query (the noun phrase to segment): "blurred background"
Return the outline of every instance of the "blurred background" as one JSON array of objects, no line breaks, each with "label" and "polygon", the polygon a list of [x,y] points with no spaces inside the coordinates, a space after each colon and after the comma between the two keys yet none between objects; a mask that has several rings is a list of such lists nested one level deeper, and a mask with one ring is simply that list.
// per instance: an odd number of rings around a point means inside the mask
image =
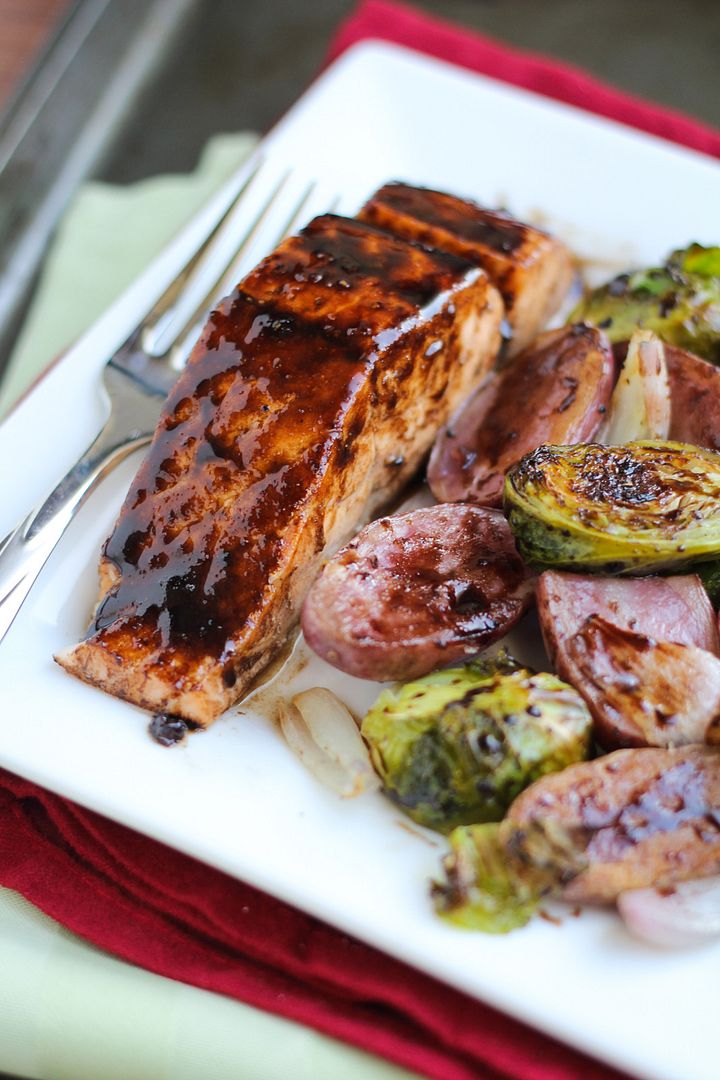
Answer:
[{"label": "blurred background", "polygon": [[[212,133],[267,129],[301,92],[321,66],[337,24],[354,8],[350,0],[97,0],[0,0],[0,373],[14,340],[55,225],[79,185],[89,176],[122,184],[159,173],[191,170]],[[714,0],[526,0],[417,0],[416,6],[509,42],[578,64],[618,86],[720,126],[720,3]]]}]

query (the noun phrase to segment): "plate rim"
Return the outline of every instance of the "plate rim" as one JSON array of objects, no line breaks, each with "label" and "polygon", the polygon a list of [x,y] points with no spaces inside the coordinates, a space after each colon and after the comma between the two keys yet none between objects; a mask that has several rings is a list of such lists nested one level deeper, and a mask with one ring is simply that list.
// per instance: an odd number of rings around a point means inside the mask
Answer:
[{"label": "plate rim", "polygon": [[[460,73],[468,79],[494,83],[522,98],[529,97],[562,112],[570,112],[578,115],[584,120],[591,118],[593,122],[614,129],[619,129],[637,139],[659,145],[665,150],[669,149],[703,165],[711,164],[720,177],[720,164],[708,156],[647,133],[641,132],[627,125],[588,113],[578,107],[555,101],[537,93],[520,89],[446,61],[437,60],[415,50],[389,43],[380,39],[359,42],[342,54],[311,86],[306,92],[288,111],[260,144],[264,146],[284,130],[284,125],[290,124],[310,95],[321,93],[338,71],[358,62],[363,63],[368,56],[385,61],[388,54],[412,55],[415,63],[420,63],[424,66],[447,68]],[[475,996],[521,1020],[581,1050],[624,1068],[631,1068],[642,1076],[641,1062],[631,1061],[624,1055],[618,1056],[608,1052],[605,1046],[592,1046],[586,1041],[579,1041],[561,1025],[554,1030],[549,1030],[546,1017],[540,1021],[525,1010],[519,1010],[514,1003],[498,1003],[497,999]],[[170,260],[177,257],[177,251],[183,247],[179,242],[188,229],[157,259],[153,261],[141,277],[123,293],[113,306],[113,310],[125,310],[129,296],[131,305],[139,286],[151,275],[159,273],[155,267],[160,266],[163,273],[169,272]],[[77,794],[67,794],[56,781],[41,769],[31,771],[24,766],[10,765],[11,769],[59,793],[110,817],[127,823],[127,813],[122,818],[110,813],[107,809],[99,810]],[[193,850],[179,845],[176,839],[163,836],[162,841],[179,850],[185,851],[202,860],[216,866],[235,877],[240,876],[232,868]],[[45,375],[24,401],[0,426],[0,452],[9,421],[25,410],[28,401],[33,398],[45,380]],[[386,945],[380,945],[383,949],[426,972],[456,986],[452,979],[429,969]],[[69,352],[70,356],[87,338],[92,336],[107,317],[107,312]],[[317,914],[302,900],[291,898],[289,902],[312,914]],[[130,826],[145,834],[158,837],[157,831],[149,832],[146,824],[136,823]],[[352,928],[353,934],[371,945],[376,944],[362,932]],[[338,925],[337,917],[325,914],[319,916],[332,925]],[[0,761],[4,762],[4,750],[0,739]],[[62,363],[53,366],[46,374],[51,375]],[[266,888],[271,892],[284,898],[276,888]],[[656,1073],[644,1073],[650,1077]]]}]

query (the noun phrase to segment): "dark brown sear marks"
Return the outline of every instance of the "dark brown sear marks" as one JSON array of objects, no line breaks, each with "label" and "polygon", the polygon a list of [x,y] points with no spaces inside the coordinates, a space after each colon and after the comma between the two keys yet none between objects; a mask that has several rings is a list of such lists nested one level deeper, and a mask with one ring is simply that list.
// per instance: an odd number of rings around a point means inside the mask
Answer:
[{"label": "dark brown sear marks", "polygon": [[498,512],[456,504],[417,510],[371,523],[329,563],[311,590],[303,608],[302,625],[308,644],[326,660],[352,675],[381,680],[411,678],[426,673],[434,667],[471,656],[508,631],[528,607],[532,586],[504,518]]},{"label": "dark brown sear marks", "polygon": [[[461,200],[445,193],[414,187],[397,182],[386,185],[377,192],[376,198],[392,209],[427,222],[431,226],[442,228],[471,242],[488,246],[505,255],[514,254],[524,243],[530,229],[503,212],[486,210],[469,200]],[[427,237],[432,240],[432,233]]]},{"label": "dark brown sear marks", "polygon": [[452,252],[482,267],[502,294],[506,310],[506,353],[516,353],[526,346],[545,325],[570,287],[574,273],[574,265],[569,252],[561,243],[540,230],[515,220],[503,212],[484,209],[472,201],[429,189],[391,182],[379,189],[360,211],[359,218],[406,240],[416,242],[428,248]]},{"label": "dark brown sear marks", "polygon": [[630,455],[600,453],[595,455],[590,452],[571,489],[580,500],[631,507],[664,499],[667,489],[667,481],[657,474],[651,461],[646,458],[640,461]]},{"label": "dark brown sear marks", "polygon": [[675,746],[713,741],[713,723],[720,713],[720,661],[708,651],[693,646],[655,640],[649,636],[620,627],[596,615],[591,615],[580,630],[564,644],[570,680],[586,700],[594,719],[596,739],[606,748],[641,746]]},{"label": "dark brown sear marks", "polygon": [[[86,641],[57,657],[69,671],[127,700],[208,723],[237,698],[261,665],[282,645],[325,545],[337,542],[384,494],[390,499],[413,474],[453,400],[491,363],[499,337],[501,301],[481,270],[469,261],[398,240],[366,224],[325,215],[287,241],[218,306],[168,400],[151,445],[104,550],[102,600]],[[467,343],[462,330],[471,318],[478,327],[478,337]]]},{"label": "dark brown sear marks", "polygon": [[[620,523],[645,542],[651,534],[659,540],[667,541],[690,529],[696,530],[700,521],[715,522],[720,504],[720,457],[707,450],[681,444],[645,441],[616,446],[589,444],[563,447],[543,445],[525,456],[509,473],[517,491],[544,492],[560,506],[569,508],[569,515],[586,525],[604,531],[608,526],[608,517]],[[624,569],[622,563],[607,562],[605,569],[609,575]]]},{"label": "dark brown sear marks", "polygon": [[315,218],[298,236],[289,239],[243,281],[245,294],[260,302],[291,308],[294,313],[331,336],[345,339],[356,348],[382,344],[388,335],[396,334],[403,320],[416,318],[419,311],[435,301],[440,293],[452,288],[461,274],[471,269],[468,261],[445,251],[428,252],[421,247],[392,237],[363,222],[330,215]]}]

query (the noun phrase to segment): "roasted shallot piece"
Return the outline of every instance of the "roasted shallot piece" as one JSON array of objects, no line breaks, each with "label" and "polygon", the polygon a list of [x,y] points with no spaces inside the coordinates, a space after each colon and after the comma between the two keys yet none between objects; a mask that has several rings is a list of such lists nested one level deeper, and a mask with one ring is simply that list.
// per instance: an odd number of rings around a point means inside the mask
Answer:
[{"label": "roasted shallot piece", "polygon": [[707,878],[678,883],[671,888],[660,890],[652,888],[634,889],[623,893],[618,897],[617,906],[627,928],[637,937],[651,944],[667,947],[684,947],[703,944],[720,937],[720,875]]},{"label": "roasted shallot piece", "polygon": [[279,710],[280,727],[289,746],[320,783],[343,797],[351,797],[379,788],[379,781],[371,766],[368,751],[360,735],[354,719],[345,705],[329,689],[315,687],[295,695],[290,702],[281,702]]},{"label": "roasted shallot piece", "polygon": [[632,336],[609,406],[607,417],[596,436],[596,441],[611,445],[646,439],[668,439],[671,422],[671,408],[670,385],[664,343],[650,330],[638,330]]}]

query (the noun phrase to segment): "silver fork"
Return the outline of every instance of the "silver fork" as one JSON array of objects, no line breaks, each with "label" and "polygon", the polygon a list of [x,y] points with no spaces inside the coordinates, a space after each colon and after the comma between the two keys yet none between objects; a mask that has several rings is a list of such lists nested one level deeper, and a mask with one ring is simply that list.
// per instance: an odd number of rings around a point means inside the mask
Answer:
[{"label": "silver fork", "polygon": [[317,195],[317,182],[309,181],[298,187],[298,178],[289,173],[279,174],[259,158],[243,176],[240,191],[166,291],[107,362],[102,373],[102,386],[109,408],[108,419],[93,443],[54,489],[0,544],[0,642],[5,636],[47,560],[78,510],[105,476],[129,454],[150,441],[166,395],[182,369],[212,303],[232,290],[244,272],[294,229]]}]

